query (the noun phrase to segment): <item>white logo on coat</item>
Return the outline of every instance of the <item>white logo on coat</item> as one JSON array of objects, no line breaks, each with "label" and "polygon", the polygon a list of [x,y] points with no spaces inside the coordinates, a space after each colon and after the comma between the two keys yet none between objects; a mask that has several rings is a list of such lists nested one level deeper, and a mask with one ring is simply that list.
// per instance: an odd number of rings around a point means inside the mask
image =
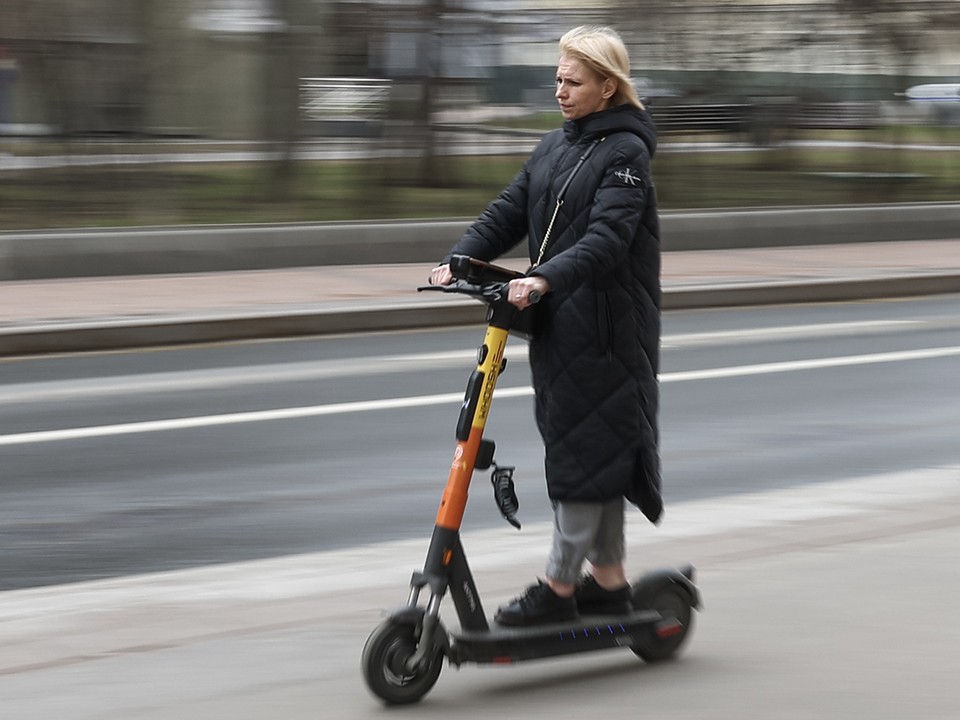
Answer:
[{"label": "white logo on coat", "polygon": [[630,168],[623,170],[619,170],[615,172],[615,176],[623,182],[632,186],[636,186],[637,184],[642,182],[641,179],[633,174]]}]

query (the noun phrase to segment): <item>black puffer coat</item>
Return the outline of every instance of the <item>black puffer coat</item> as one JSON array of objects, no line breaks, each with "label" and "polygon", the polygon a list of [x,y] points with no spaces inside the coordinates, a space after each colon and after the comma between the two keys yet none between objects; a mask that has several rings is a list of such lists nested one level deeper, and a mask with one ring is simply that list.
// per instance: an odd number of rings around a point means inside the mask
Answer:
[{"label": "black puffer coat", "polygon": [[569,185],[540,265],[531,272],[549,280],[551,290],[532,311],[538,313],[538,331],[530,346],[537,421],[546,447],[545,469],[551,499],[593,502],[625,496],[656,523],[662,511],[657,421],[659,396],[657,379],[660,335],[660,250],[658,218],[650,162],[656,147],[656,130],[648,114],[627,104],[564,123],[564,127],[545,136],[513,181],[470,228],[451,252],[493,261],[527,236],[531,261],[535,261],[560,190],[583,153],[600,139]]}]

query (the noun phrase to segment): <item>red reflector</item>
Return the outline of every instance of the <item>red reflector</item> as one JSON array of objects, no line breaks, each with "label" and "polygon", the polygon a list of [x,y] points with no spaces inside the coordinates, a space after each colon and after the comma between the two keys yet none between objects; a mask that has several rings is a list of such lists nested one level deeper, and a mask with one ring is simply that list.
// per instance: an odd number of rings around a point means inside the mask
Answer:
[{"label": "red reflector", "polygon": [[675,619],[671,621],[665,621],[657,625],[656,633],[659,638],[664,639],[680,633],[683,631],[683,624],[678,620]]},{"label": "red reflector", "polygon": [[492,662],[495,664],[512,664],[515,660],[510,656],[500,656],[492,658]]}]

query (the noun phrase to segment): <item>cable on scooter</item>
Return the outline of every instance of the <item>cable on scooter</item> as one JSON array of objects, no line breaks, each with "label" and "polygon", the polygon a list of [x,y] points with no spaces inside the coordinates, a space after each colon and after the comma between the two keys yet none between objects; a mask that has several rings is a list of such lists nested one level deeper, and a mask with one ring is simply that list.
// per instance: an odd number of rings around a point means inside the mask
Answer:
[{"label": "cable on scooter", "polygon": [[519,506],[519,501],[515,491],[515,485],[512,477],[516,467],[508,466],[498,466],[494,463],[491,479],[493,487],[495,500],[502,515],[510,524],[519,530],[522,526],[516,517]]}]

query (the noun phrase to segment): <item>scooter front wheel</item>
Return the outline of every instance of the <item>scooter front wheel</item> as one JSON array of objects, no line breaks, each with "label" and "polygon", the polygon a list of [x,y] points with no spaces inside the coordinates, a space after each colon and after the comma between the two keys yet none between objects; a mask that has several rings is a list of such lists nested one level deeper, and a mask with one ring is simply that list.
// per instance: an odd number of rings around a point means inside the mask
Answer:
[{"label": "scooter front wheel", "polygon": [[407,668],[407,662],[417,650],[417,631],[414,625],[386,620],[373,631],[366,642],[362,656],[362,665],[365,680],[372,693],[390,705],[410,704],[419,701],[435,684],[442,668],[443,653],[438,647],[425,657],[418,668],[412,671]]}]

